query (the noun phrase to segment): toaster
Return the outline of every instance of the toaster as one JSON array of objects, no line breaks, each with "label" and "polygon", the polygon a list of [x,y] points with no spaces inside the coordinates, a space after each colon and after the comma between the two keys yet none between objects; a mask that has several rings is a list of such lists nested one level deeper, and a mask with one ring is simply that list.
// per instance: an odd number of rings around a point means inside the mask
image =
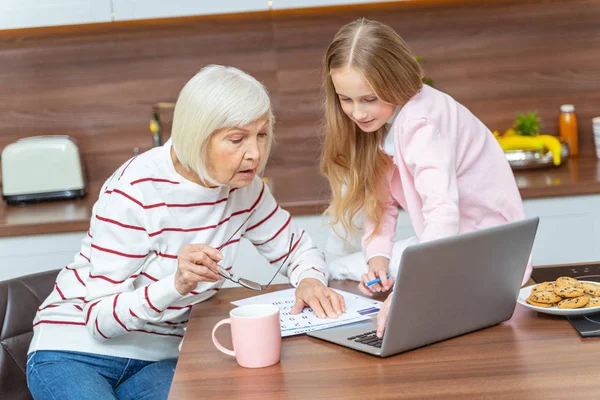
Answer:
[{"label": "toaster", "polygon": [[9,204],[23,204],[48,200],[77,198],[85,195],[85,185],[84,172],[78,147],[74,140],[68,136],[39,136],[21,139],[6,146],[1,153],[3,199]]}]

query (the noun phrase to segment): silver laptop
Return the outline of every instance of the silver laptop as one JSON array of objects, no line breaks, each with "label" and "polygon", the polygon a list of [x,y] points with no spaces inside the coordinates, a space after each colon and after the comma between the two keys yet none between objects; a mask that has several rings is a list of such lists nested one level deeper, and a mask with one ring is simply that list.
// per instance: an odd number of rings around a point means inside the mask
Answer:
[{"label": "silver laptop", "polygon": [[307,335],[378,356],[386,357],[494,325],[509,319],[513,314],[521,284],[530,255],[539,221],[537,217],[468,233],[410,246],[403,252],[393,292],[393,297],[384,337],[380,340],[375,336],[376,318],[352,324],[311,332]]}]

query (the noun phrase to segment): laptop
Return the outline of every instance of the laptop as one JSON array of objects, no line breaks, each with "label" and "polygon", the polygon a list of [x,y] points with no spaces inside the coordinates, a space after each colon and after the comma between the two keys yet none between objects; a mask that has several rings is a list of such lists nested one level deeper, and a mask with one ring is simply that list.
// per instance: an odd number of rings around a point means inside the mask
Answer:
[{"label": "laptop", "polygon": [[381,357],[390,356],[494,325],[510,319],[514,311],[518,295],[531,252],[539,221],[536,217],[407,247],[402,255],[393,293],[393,298],[383,339],[375,337],[376,317],[360,322],[312,332],[307,335]]}]

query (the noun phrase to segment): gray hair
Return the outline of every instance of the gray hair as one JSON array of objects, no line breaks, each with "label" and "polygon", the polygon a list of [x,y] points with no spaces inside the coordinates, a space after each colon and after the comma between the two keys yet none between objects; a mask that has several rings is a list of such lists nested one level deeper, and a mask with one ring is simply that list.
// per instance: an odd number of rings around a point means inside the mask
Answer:
[{"label": "gray hair", "polygon": [[268,141],[266,155],[262,161],[259,172],[263,170],[267,161],[273,138],[273,117],[269,95],[265,87],[253,77],[237,68],[217,65],[210,65],[203,68],[185,84],[178,97],[174,112],[171,137],[173,148],[177,157],[184,167],[196,172],[203,183],[213,185],[221,185],[208,175],[206,162],[209,141],[213,133],[225,128],[242,127],[267,115],[268,121],[267,127]]}]

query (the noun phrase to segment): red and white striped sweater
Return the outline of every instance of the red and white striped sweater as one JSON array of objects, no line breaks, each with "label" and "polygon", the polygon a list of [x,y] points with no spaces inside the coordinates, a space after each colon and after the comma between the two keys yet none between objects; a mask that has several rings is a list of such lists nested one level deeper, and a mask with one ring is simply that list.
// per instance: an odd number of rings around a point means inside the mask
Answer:
[{"label": "red and white striped sweater", "polygon": [[[153,149],[128,161],[107,180],[94,207],[87,237],[82,241],[81,252],[59,274],[53,291],[40,307],[34,321],[34,336],[28,351],[47,350],[77,351],[153,361],[177,357],[192,305],[207,299],[216,293],[224,281],[213,283],[202,282],[191,294],[182,297],[175,288],[174,281],[178,254],[183,244],[204,243],[216,248],[222,245],[223,267],[231,268],[241,236],[251,241],[263,256],[276,268],[287,254],[292,232],[294,236],[292,253],[282,270],[296,287],[302,278],[316,278],[327,284],[328,275],[323,253],[316,248],[307,234],[295,226],[288,212],[280,208],[266,186],[258,177],[247,187],[236,189],[227,186],[213,189],[206,188],[186,180],[175,171],[170,156],[171,141],[161,147]],[[251,218],[232,240],[224,244],[252,210],[256,210]]]}]

